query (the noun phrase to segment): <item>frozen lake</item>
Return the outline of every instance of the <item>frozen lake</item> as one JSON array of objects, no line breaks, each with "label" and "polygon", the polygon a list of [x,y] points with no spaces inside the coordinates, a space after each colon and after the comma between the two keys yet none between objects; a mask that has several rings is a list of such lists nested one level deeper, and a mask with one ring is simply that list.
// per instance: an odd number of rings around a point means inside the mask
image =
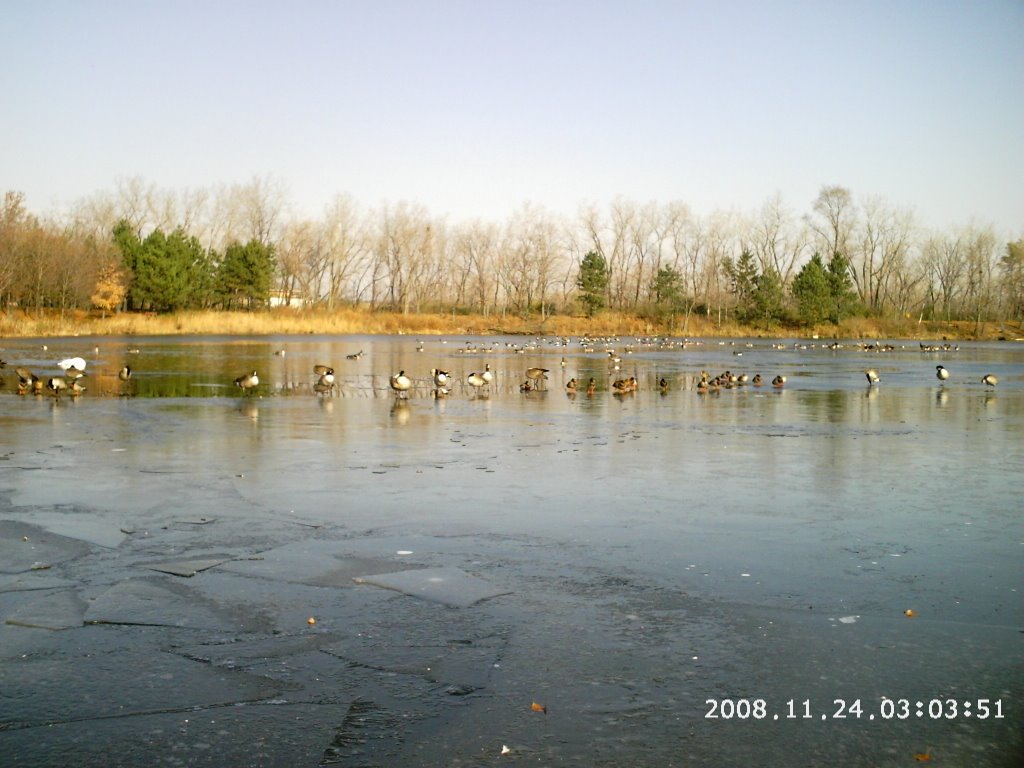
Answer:
[{"label": "frozen lake", "polygon": [[[883,352],[852,342],[669,340],[560,340],[517,337],[311,337],[4,340],[0,413],[0,752],[11,765],[220,765],[549,765],[912,764],[924,754],[945,765],[1009,766],[1021,761],[1024,621],[1024,345],[969,342],[935,352],[898,340]],[[86,358],[86,391],[80,398],[17,395],[16,365],[52,377],[59,359]],[[765,383],[698,392],[700,374],[762,375]],[[334,366],[337,390],[315,394],[315,364]],[[529,367],[549,368],[545,391],[520,392]],[[387,382],[400,369],[414,380],[408,399],[398,400]],[[435,396],[431,368],[448,370],[454,381],[446,398]],[[465,383],[488,364],[495,377],[487,392]],[[412,573],[411,595],[375,575]],[[255,369],[261,382],[245,394],[232,381]],[[417,594],[416,578],[436,574],[435,592]],[[613,380],[636,378],[636,392],[613,393]]]}]

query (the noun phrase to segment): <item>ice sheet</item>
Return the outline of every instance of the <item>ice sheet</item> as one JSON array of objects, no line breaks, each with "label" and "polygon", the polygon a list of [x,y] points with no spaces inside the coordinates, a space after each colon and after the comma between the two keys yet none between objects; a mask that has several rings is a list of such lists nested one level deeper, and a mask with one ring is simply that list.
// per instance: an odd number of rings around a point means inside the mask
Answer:
[{"label": "ice sheet", "polygon": [[499,588],[482,579],[471,575],[459,569],[447,567],[409,570],[398,572],[360,576],[353,579],[356,583],[371,585],[398,591],[411,596],[455,607],[467,607],[483,600],[510,593],[510,591]]}]

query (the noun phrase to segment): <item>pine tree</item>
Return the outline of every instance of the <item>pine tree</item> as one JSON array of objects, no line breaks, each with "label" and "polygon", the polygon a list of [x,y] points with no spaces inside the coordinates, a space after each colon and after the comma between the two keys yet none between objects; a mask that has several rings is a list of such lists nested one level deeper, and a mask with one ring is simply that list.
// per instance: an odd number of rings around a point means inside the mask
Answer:
[{"label": "pine tree", "polygon": [[588,317],[593,317],[596,312],[605,306],[608,286],[610,276],[606,260],[601,254],[595,251],[587,252],[581,263],[577,283],[580,290],[580,301],[584,305]]},{"label": "pine tree", "polygon": [[737,317],[742,320],[746,320],[755,310],[752,299],[756,286],[756,281],[758,274],[754,256],[749,250],[744,249],[735,264],[729,256],[724,259],[722,268],[725,275],[730,281],[730,290],[735,295],[737,304]]},{"label": "pine tree", "polygon": [[800,320],[807,325],[813,325],[824,321],[828,318],[833,305],[831,287],[826,269],[819,254],[815,253],[809,261],[800,271],[793,280],[792,293],[797,305],[797,310]]},{"label": "pine tree", "polygon": [[848,259],[840,253],[835,253],[828,263],[827,276],[832,304],[829,315],[831,321],[838,324],[841,320],[853,314],[857,303],[857,297],[850,274],[850,265]]},{"label": "pine tree", "polygon": [[784,292],[781,278],[775,269],[770,268],[755,278],[755,285],[752,299],[757,319],[763,319],[767,330],[771,321],[781,319],[784,307]]}]

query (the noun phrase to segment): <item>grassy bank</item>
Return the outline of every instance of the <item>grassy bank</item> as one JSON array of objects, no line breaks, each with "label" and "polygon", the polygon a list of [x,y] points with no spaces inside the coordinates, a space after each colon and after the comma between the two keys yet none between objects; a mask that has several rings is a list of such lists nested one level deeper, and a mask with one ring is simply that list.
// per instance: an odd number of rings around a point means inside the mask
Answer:
[{"label": "grassy bank", "polygon": [[897,322],[853,317],[837,326],[828,324],[809,329],[776,326],[755,328],[734,323],[718,323],[703,317],[690,317],[688,322],[656,322],[632,315],[604,312],[593,318],[565,315],[520,317],[516,315],[408,314],[352,309],[279,309],[256,312],[189,311],[171,314],[125,313],[103,316],[95,312],[33,313],[14,309],[0,315],[0,337],[48,337],[86,335],[117,336],[206,335],[404,334],[437,335],[479,335],[504,334],[575,336],[644,336],[663,335],[701,337],[778,337],[875,339],[888,338],[965,340],[1023,339],[1024,329],[1020,324],[957,322],[950,323],[906,321]]}]

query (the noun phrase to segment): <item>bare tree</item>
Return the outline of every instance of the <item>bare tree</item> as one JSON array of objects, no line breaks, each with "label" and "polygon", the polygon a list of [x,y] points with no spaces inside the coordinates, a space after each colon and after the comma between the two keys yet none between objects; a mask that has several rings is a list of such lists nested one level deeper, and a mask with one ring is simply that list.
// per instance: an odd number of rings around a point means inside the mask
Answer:
[{"label": "bare tree", "polygon": [[90,236],[100,239],[109,239],[118,221],[124,218],[118,206],[116,198],[108,192],[103,191],[81,199],[74,203],[68,213],[68,226],[82,236]]},{"label": "bare tree", "polygon": [[1007,318],[1020,322],[1024,317],[1024,237],[1016,241],[1008,243],[1000,260],[1000,281],[1001,293],[1005,300]]},{"label": "bare tree", "polygon": [[812,206],[813,216],[807,216],[808,223],[816,236],[818,249],[826,261],[837,253],[849,257],[851,239],[856,222],[857,213],[851,193],[848,189],[838,186],[824,186]]},{"label": "bare tree", "polygon": [[789,285],[796,266],[806,255],[808,235],[805,227],[799,226],[790,211],[785,208],[781,194],[777,192],[763,204],[756,219],[750,224],[747,235],[751,252],[757,257],[762,275],[772,268],[778,274],[784,286]]},{"label": "bare tree", "polygon": [[248,183],[219,188],[216,194],[213,209],[214,224],[210,232],[211,245],[222,251],[226,246],[236,242],[242,243],[254,240],[263,245],[271,245],[278,239],[280,222],[287,200],[286,188],[283,182],[268,176],[264,177],[253,177]]},{"label": "bare tree", "polygon": [[630,264],[633,284],[632,299],[632,307],[638,307],[641,301],[641,294],[647,299],[660,262],[663,243],[662,224],[660,212],[656,204],[650,203],[634,211],[628,229]]},{"label": "bare tree", "polygon": [[931,236],[925,244],[923,254],[925,265],[929,279],[928,286],[931,303],[939,303],[946,320],[952,319],[954,305],[962,290],[961,281],[965,269],[964,248],[959,235],[948,234]]},{"label": "bare tree", "polygon": [[850,254],[851,274],[860,299],[863,305],[877,312],[883,311],[883,302],[890,291],[890,284],[896,271],[906,268],[906,261],[911,249],[914,230],[914,218],[911,211],[894,209],[878,197],[867,199],[863,207],[863,218],[855,234]]},{"label": "bare tree", "polygon": [[965,264],[964,275],[964,313],[969,312],[975,321],[977,333],[983,320],[1000,317],[996,276],[999,260],[996,237],[991,226],[980,226],[972,224],[965,228],[960,238],[963,244]]},{"label": "bare tree", "polygon": [[689,298],[684,325],[684,332],[688,330],[689,317],[695,305],[703,300],[705,307],[705,313],[710,314],[709,286],[708,282],[709,272],[706,266],[709,260],[708,253],[709,241],[706,224],[702,218],[691,215],[688,208],[680,205],[671,219],[671,239],[674,265],[683,275]]},{"label": "bare tree", "polygon": [[26,230],[31,220],[24,204],[24,194],[20,192],[8,191],[4,194],[3,207],[0,211],[0,306],[9,306],[19,278],[19,268],[23,260],[23,254],[26,247],[25,238]]},{"label": "bare tree", "polygon": [[297,296],[316,303],[322,299],[326,273],[328,266],[328,257],[320,224],[312,221],[294,221],[284,225],[276,248],[278,279],[278,285],[283,298],[283,302],[287,307]]},{"label": "bare tree", "polygon": [[326,209],[324,225],[324,241],[328,260],[326,272],[328,306],[333,308],[335,304],[346,300],[357,301],[360,295],[360,270],[364,274],[369,263],[372,250],[366,218],[361,214],[357,205],[350,197],[338,195]]},{"label": "bare tree", "polygon": [[472,305],[478,312],[487,315],[492,308],[495,298],[496,275],[498,259],[498,230],[496,225],[476,220],[457,228],[453,234],[452,253],[452,265],[455,271],[453,278],[457,291],[457,303],[464,306]]},{"label": "bare tree", "polygon": [[433,255],[435,230],[425,208],[417,204],[401,202],[393,207],[385,205],[380,214],[379,228],[374,251],[376,265],[374,272],[375,281],[382,284],[383,292],[380,298],[392,308],[407,313],[418,304],[422,278],[428,269],[428,261]]},{"label": "bare tree", "polygon": [[518,311],[528,311],[538,302],[542,315],[546,315],[548,294],[556,275],[555,267],[558,256],[558,226],[554,219],[544,210],[525,203],[507,222],[502,238],[501,252],[498,260],[499,274],[504,289],[512,304],[512,308]]}]

